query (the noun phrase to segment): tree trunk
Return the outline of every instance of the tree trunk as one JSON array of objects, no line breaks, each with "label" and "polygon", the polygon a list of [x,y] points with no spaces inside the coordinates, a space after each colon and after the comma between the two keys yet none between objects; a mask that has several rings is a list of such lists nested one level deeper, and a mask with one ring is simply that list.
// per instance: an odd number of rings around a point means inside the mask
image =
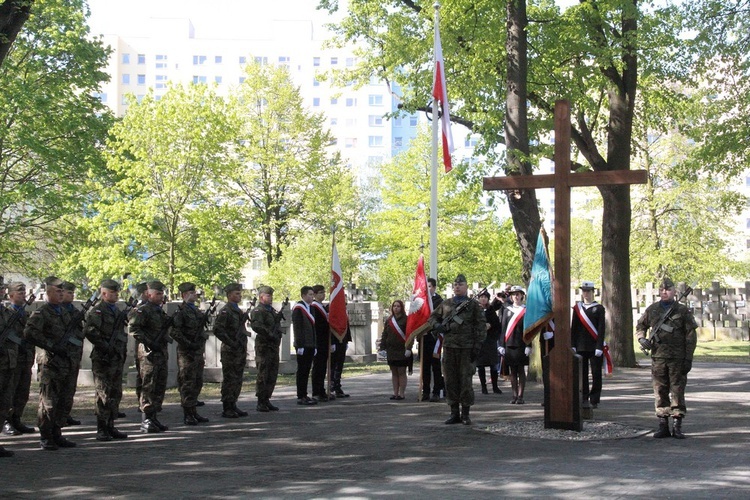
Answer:
[{"label": "tree trunk", "polygon": [[8,54],[12,45],[25,22],[29,19],[31,7],[35,1],[31,0],[5,0],[0,6],[0,67]]},{"label": "tree trunk", "polygon": [[[528,70],[526,29],[528,23],[526,11],[526,0],[510,0],[507,4],[507,31],[506,48],[508,56],[507,61],[505,136],[507,163],[505,171],[506,175],[529,175],[533,173],[529,158],[527,75]],[[525,283],[529,282],[535,249],[535,244],[541,224],[535,190],[506,191],[513,222],[522,257],[523,267],[523,279]]]}]

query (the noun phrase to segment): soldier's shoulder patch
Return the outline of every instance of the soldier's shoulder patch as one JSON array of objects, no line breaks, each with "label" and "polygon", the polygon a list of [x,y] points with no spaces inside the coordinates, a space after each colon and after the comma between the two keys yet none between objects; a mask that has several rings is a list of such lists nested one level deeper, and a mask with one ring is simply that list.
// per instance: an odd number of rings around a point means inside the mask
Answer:
[{"label": "soldier's shoulder patch", "polygon": [[103,312],[99,309],[95,309],[91,312],[95,313],[93,314],[97,314],[101,315],[102,313]]},{"label": "soldier's shoulder patch", "polygon": [[228,312],[226,308],[223,308],[219,313],[219,315],[224,315],[228,314]]}]

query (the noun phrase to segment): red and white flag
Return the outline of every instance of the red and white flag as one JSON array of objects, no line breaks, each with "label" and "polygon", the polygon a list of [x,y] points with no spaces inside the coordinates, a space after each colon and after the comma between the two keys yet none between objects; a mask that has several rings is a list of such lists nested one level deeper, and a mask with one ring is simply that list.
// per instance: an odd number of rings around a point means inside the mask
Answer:
[{"label": "red and white flag", "polygon": [[420,256],[418,262],[407,320],[406,331],[406,343],[416,334],[420,333],[427,328],[427,322],[432,312],[432,301],[427,288],[427,281],[424,269],[424,261],[423,256]]},{"label": "red and white flag", "polygon": [[451,155],[454,149],[451,130],[451,126],[443,56],[439,28],[439,19],[436,11],[435,22],[434,49],[435,61],[434,83],[432,92],[433,98],[441,104],[442,112],[441,120],[443,161],[446,173],[451,171],[452,167]]},{"label": "red and white flag", "polygon": [[329,305],[328,321],[331,332],[337,337],[339,341],[343,341],[347,331],[348,319],[345,296],[344,294],[342,274],[340,262],[334,240],[332,251],[332,284],[329,293],[330,300]]}]

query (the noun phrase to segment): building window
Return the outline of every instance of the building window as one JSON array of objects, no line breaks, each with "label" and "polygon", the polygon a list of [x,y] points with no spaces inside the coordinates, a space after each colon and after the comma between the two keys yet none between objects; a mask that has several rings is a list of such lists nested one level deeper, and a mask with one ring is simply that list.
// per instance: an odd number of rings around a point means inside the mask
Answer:
[{"label": "building window", "polygon": [[137,75],[137,84],[140,85],[145,85],[146,81],[146,77],[145,74],[141,74]]},{"label": "building window", "polygon": [[465,139],[464,143],[465,147],[469,148],[470,147],[476,147],[476,146],[478,142],[478,137],[474,136],[469,136]]},{"label": "building window", "polygon": [[357,119],[355,118],[347,118],[345,122],[345,126],[348,128],[351,128],[356,127],[357,123]]},{"label": "building window", "polygon": [[100,98],[99,99],[102,103],[106,103],[107,101],[107,94],[105,93],[96,93],[95,92],[94,97]]},{"label": "building window", "polygon": [[393,120],[393,126],[396,127],[401,127],[402,125],[402,118],[400,117],[395,117]]},{"label": "building window", "polygon": [[221,84],[222,82],[222,76],[215,76],[215,83],[217,84]]},{"label": "building window", "polygon": [[193,65],[202,65],[206,63],[207,57],[203,55],[194,55],[193,58]]},{"label": "building window", "polygon": [[255,63],[260,65],[264,65],[268,64],[268,58],[266,57],[258,56],[254,58]]},{"label": "building window", "polygon": [[314,57],[313,60],[313,66],[315,67],[319,67],[321,62],[321,58],[319,57]]},{"label": "building window", "polygon": [[121,104],[125,106],[128,105],[128,99],[127,95],[122,95],[121,100]]},{"label": "building window", "polygon": [[218,55],[216,56],[215,57],[215,64],[221,64],[222,62],[222,56]]},{"label": "building window", "polygon": [[142,65],[146,63],[146,58],[145,54],[138,54],[137,57],[137,63],[140,65]]},{"label": "building window", "polygon": [[125,64],[130,64],[130,54],[128,53],[123,53],[122,56],[122,63]]},{"label": "building window", "polygon": [[332,117],[331,119],[330,117],[330,122],[329,122],[331,126],[337,126],[338,122],[338,119],[336,117]]},{"label": "building window", "polygon": [[399,148],[403,147],[403,138],[401,137],[394,137],[393,146],[395,148]]},{"label": "building window", "polygon": [[377,86],[381,84],[381,83],[380,79],[376,76],[371,76],[368,83],[372,86]]},{"label": "building window", "polygon": [[369,95],[368,100],[370,106],[382,106],[383,104],[383,96],[381,95]]},{"label": "building window", "polygon": [[242,76],[243,77],[239,77],[239,82],[240,84],[244,83],[244,82],[246,79],[246,77]]},{"label": "building window", "polygon": [[746,228],[749,229],[750,229],[750,218],[746,219]]},{"label": "building window", "polygon": [[198,84],[200,83],[204,84],[207,82],[207,78],[206,76],[202,76],[196,75],[197,76],[193,76],[193,82],[194,84]]},{"label": "building window", "polygon": [[357,99],[355,98],[347,98],[346,101],[346,107],[355,107],[357,104]]},{"label": "building window", "polygon": [[162,89],[166,88],[167,76],[165,75],[156,75],[155,78],[155,88],[158,89]]},{"label": "building window", "polygon": [[336,57],[331,57],[330,62],[331,66],[334,66],[338,64],[338,58]]},{"label": "building window", "polygon": [[357,145],[357,138],[345,138],[345,148],[355,148]]},{"label": "building window", "polygon": [[159,69],[165,69],[167,66],[167,55],[165,55],[159,54],[155,56],[156,64],[156,68]]},{"label": "building window", "polygon": [[278,59],[279,65],[283,65],[288,67],[288,66],[290,62],[290,57],[288,56],[279,56]]},{"label": "building window", "polygon": [[317,87],[321,84],[320,83],[315,77],[313,81],[313,86],[316,87]]},{"label": "building window", "polygon": [[315,107],[319,107],[320,105],[320,98],[316,97],[314,98],[313,99],[313,106]]},{"label": "building window", "polygon": [[336,105],[338,101],[338,99],[336,98],[331,98],[330,103],[332,105]]},{"label": "building window", "polygon": [[123,74],[122,77],[122,84],[125,85],[129,85],[130,83],[130,74]]},{"label": "building window", "polygon": [[383,145],[383,137],[381,136],[369,136],[368,141],[369,148],[370,147],[382,147]]},{"label": "building window", "polygon": [[346,66],[349,67],[353,67],[355,63],[355,58],[353,57],[347,57],[345,61]]},{"label": "building window", "polygon": [[418,117],[415,115],[413,115],[409,117],[409,123],[410,127],[416,127],[418,123]]},{"label": "building window", "polygon": [[244,56],[240,56],[239,59],[239,64],[246,64],[246,57]]},{"label": "building window", "polygon": [[374,127],[379,127],[383,126],[383,117],[379,115],[369,115],[368,120],[369,126]]}]

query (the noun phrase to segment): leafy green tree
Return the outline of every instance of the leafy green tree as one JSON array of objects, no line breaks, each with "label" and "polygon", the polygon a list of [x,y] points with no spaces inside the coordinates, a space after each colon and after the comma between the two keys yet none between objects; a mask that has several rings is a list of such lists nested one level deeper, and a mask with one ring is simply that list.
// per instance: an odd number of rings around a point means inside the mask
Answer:
[{"label": "leafy green tree", "polygon": [[[48,264],[58,257],[61,245],[71,237],[75,217],[83,211],[84,204],[95,195],[86,183],[88,176],[101,172],[103,163],[99,148],[112,121],[111,115],[94,95],[108,78],[105,71],[108,53],[99,40],[90,38],[83,1],[39,0],[34,5],[35,13],[15,41],[0,70],[0,230],[0,266],[33,275],[49,272]],[[29,5],[33,2],[5,2],[1,7]]]},{"label": "leafy green tree", "polygon": [[[431,150],[429,134],[422,133],[413,141],[409,149],[382,167],[380,184],[381,208],[370,215],[366,228],[365,248],[369,251],[363,258],[371,276],[376,276],[377,281],[363,284],[376,290],[380,301],[385,304],[395,299],[409,297],[412,290],[415,269],[419,253],[429,254],[429,223],[430,185],[429,170]],[[462,164],[455,167],[451,173],[440,178],[438,189],[438,240],[440,260],[438,271],[439,287],[452,281],[459,272],[465,274],[470,281],[488,284],[492,281],[503,282],[519,282],[521,273],[520,257],[510,221],[501,223],[494,215],[494,207],[475,203],[482,195],[482,187],[478,179],[465,183],[466,176],[461,173],[468,167]]]},{"label": "leafy green tree", "polygon": [[235,113],[241,125],[237,145],[234,152],[237,168],[223,179],[228,198],[237,206],[239,217],[254,237],[253,247],[263,252],[269,266],[283,255],[283,249],[289,246],[297,236],[312,230],[331,230],[332,226],[351,229],[359,214],[359,198],[351,171],[340,161],[339,155],[331,152],[332,136],[324,127],[324,116],[306,111],[298,88],[294,85],[286,68],[251,63],[246,68],[246,79],[237,90],[233,104]]},{"label": "leafy green tree", "polygon": [[229,175],[232,165],[228,154],[238,127],[224,100],[206,85],[173,86],[158,100],[151,92],[139,103],[131,96],[127,114],[112,130],[107,146],[107,173],[91,183],[102,195],[90,208],[92,215],[79,221],[88,238],[79,251],[72,251],[66,262],[67,266],[76,266],[87,276],[95,278],[131,273],[134,277],[159,277],[173,290],[176,283],[189,279],[207,287],[236,277],[248,256],[242,249],[248,246],[249,234],[237,220],[237,214],[231,203],[223,204],[216,180]]}]

